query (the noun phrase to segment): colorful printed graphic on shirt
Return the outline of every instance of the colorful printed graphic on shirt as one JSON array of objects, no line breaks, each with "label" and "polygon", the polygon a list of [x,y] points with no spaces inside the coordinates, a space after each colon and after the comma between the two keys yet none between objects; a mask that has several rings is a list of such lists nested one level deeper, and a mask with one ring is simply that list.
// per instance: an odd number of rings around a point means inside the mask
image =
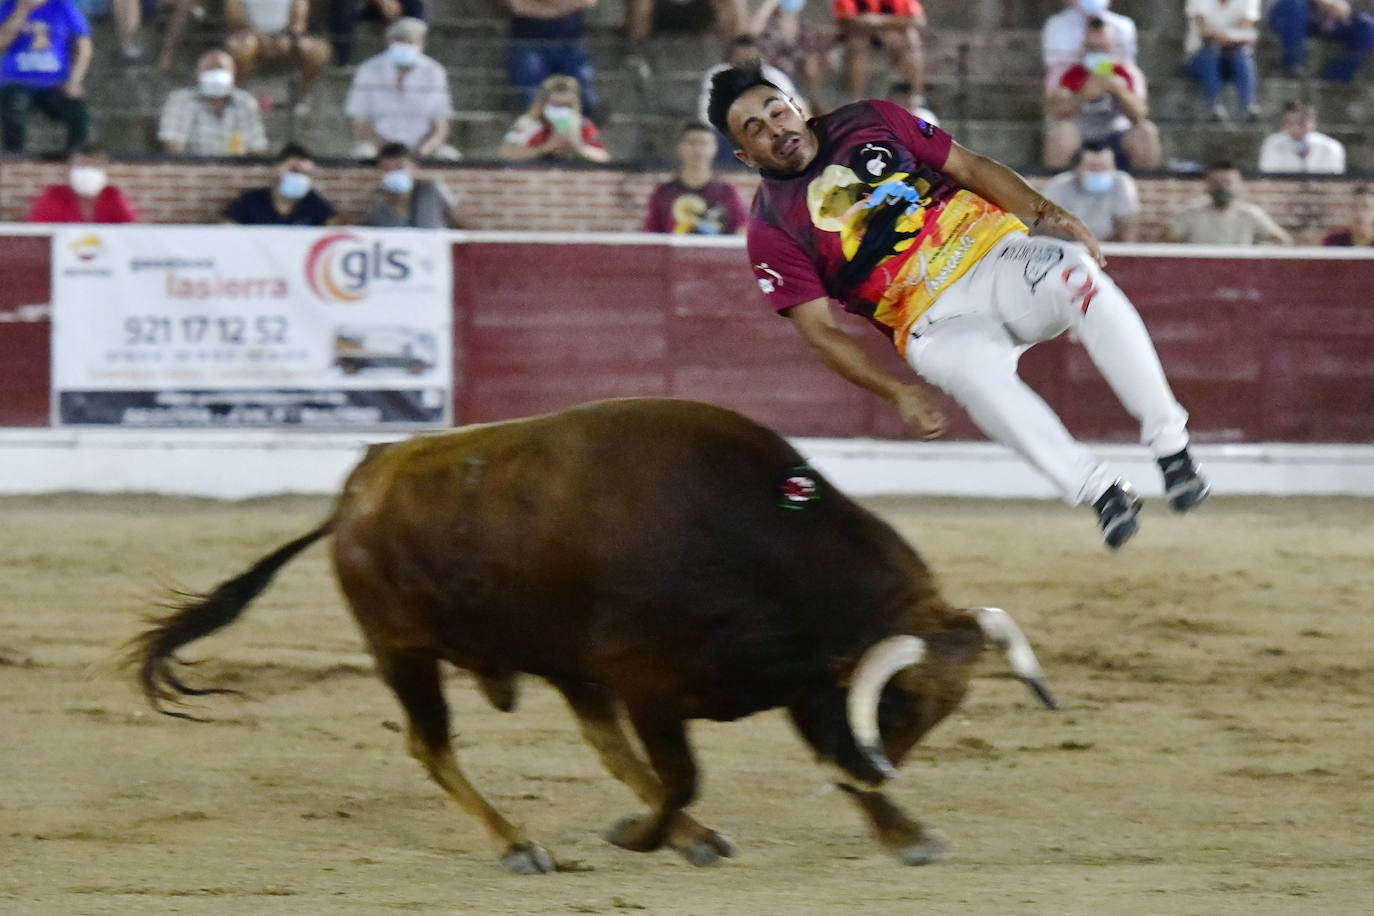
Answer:
[{"label": "colorful printed graphic on shirt", "polygon": [[674,201],[672,207],[673,227],[671,231],[675,234],[722,234],[725,220],[724,207],[712,206],[701,196],[694,194],[683,194]]}]

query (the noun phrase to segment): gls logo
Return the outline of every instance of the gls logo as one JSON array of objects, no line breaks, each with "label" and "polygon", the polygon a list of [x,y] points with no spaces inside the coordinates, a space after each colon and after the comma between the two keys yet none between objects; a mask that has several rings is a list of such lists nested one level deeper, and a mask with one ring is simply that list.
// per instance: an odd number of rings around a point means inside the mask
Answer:
[{"label": "gls logo", "polygon": [[357,234],[343,232],[326,235],[311,247],[305,261],[306,280],[313,293],[322,301],[357,302],[367,297],[373,284],[378,281],[401,282],[410,277],[412,270],[409,262],[410,252],[403,248],[388,248],[379,241],[369,244]]}]

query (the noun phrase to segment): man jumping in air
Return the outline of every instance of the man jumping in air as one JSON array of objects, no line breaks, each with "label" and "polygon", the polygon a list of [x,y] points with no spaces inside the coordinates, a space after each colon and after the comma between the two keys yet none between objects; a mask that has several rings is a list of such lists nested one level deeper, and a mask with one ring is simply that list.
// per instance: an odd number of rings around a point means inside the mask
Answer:
[{"label": "man jumping in air", "polygon": [[735,145],[738,158],[762,173],[748,228],[748,252],[761,288],[773,309],[787,317],[827,365],[843,377],[893,402],[909,426],[927,439],[943,434],[946,422],[919,385],[894,377],[835,323],[828,299],[882,327],[915,372],[951,395],[990,438],[1015,450],[1051,480],[1069,504],[1091,503],[1108,547],[1119,548],[1138,530],[1139,496],[1069,434],[1055,414],[1016,374],[1017,360],[1027,347],[1072,329],[1125,408],[1142,423],[1142,440],[1158,458],[1170,506],[1184,512],[1204,501],[1210,489],[1188,452],[1187,414],[1172,395],[1145,327],[1124,294],[1101,270],[1105,263],[1096,240],[1080,220],[1034,191],[1017,173],[954,142],[948,134],[886,101],[860,101],[806,122],[794,102],[755,71],[731,68],[714,76],[709,103],[710,122]]}]

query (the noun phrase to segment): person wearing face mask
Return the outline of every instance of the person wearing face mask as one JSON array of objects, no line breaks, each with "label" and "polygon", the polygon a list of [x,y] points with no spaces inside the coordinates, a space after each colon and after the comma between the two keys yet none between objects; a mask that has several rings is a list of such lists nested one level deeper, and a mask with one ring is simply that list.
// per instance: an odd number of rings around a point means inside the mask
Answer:
[{"label": "person wearing face mask", "polygon": [[381,147],[376,163],[380,186],[375,189],[364,212],[362,224],[375,227],[452,228],[458,225],[455,196],[445,185],[436,180],[416,177],[414,162],[408,150],[401,144],[391,143]]},{"label": "person wearing face mask", "polygon": [[244,225],[292,225],[321,226],[337,222],[336,210],[312,187],[315,170],[314,157],[302,145],[292,143],[284,146],[275,159],[275,182],[269,186],[244,191],[227,206],[224,212],[224,221]]},{"label": "person wearing face mask", "polygon": [[197,87],[172,90],[164,104],[159,121],[158,138],[165,152],[172,155],[223,157],[265,153],[268,145],[258,102],[251,93],[235,86],[234,61],[225,50],[215,49],[204,53],[197,63]]},{"label": "person wearing face mask", "polygon": [[568,76],[553,75],[543,82],[530,109],[518,117],[503,138],[500,154],[503,159],[516,162],[542,159],[583,160],[600,163],[609,162],[610,156],[600,141],[600,133],[595,124],[580,110],[580,95],[577,81]]},{"label": "person wearing face mask", "polygon": [[1210,165],[1205,174],[1206,194],[1175,215],[1171,228],[1171,240],[1191,244],[1232,245],[1253,245],[1267,243],[1293,245],[1291,236],[1259,205],[1243,199],[1243,180],[1237,168],[1231,162],[1219,161]]},{"label": "person wearing face mask", "polygon": [[1109,10],[1111,0],[1066,0],[1064,10],[1048,18],[1042,28],[1041,37],[1046,90],[1054,89],[1067,69],[1080,62],[1089,22],[1093,18],[1102,19],[1110,39],[1110,52],[1116,60],[1128,65],[1135,65],[1138,51],[1138,36],[1136,26],[1132,18]]},{"label": "person wearing face mask", "polygon": [[1089,21],[1080,61],[1064,71],[1057,86],[1046,95],[1047,124],[1043,156],[1044,167],[1054,170],[1065,168],[1083,143],[1105,143],[1115,150],[1118,168],[1150,170],[1160,168],[1162,154],[1158,128],[1148,117],[1144,75],[1134,65],[1118,60],[1111,51],[1111,38],[1105,20],[1095,17]]},{"label": "person wearing face mask", "polygon": [[1282,118],[1282,130],[1271,135],[1262,142],[1259,158],[1260,173],[1313,174],[1344,174],[1346,170],[1346,149],[1340,141],[1315,130],[1316,122],[1312,105],[1298,101],[1290,101],[1285,107]]},{"label": "person wearing face mask", "polygon": [[541,82],[550,75],[561,74],[575,78],[581,87],[583,111],[594,113],[598,102],[594,89],[596,72],[584,43],[587,16],[598,0],[508,0],[511,15],[507,59],[507,73],[510,84],[519,90],[522,105],[530,106]]},{"label": "person wearing face mask", "polygon": [[29,222],[44,223],[130,223],[136,220],[135,211],[122,191],[109,183],[106,169],[108,160],[103,151],[88,144],[73,152],[69,160],[68,184],[47,186],[32,203],[27,218]]},{"label": "person wearing face mask", "polygon": [[1134,242],[1138,237],[1138,218],[1141,208],[1136,182],[1128,173],[1117,169],[1112,149],[1104,143],[1085,143],[1079,151],[1075,168],[1055,176],[1046,185],[1043,192],[1045,197],[1079,218],[1100,241]]},{"label": "person wearing face mask", "polygon": [[351,120],[355,141],[352,156],[371,160],[386,143],[399,143],[412,150],[418,159],[459,159],[458,151],[446,142],[452,108],[446,71],[439,62],[423,53],[427,27],[422,20],[402,16],[385,29],[388,49],[358,65],[345,101],[345,112]]}]

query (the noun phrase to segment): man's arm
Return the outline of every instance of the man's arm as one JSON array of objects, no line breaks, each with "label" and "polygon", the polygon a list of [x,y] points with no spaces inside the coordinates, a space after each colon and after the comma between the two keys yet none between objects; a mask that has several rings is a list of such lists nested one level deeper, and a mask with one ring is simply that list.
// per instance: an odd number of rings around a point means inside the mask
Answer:
[{"label": "man's arm", "polygon": [[999,163],[971,151],[953,142],[948,157],[941,171],[961,186],[1019,217],[1032,228],[1060,237],[1081,242],[1099,265],[1105,267],[1106,263],[1097,240],[1082,221],[1035,190],[1016,172]]},{"label": "man's arm", "polygon": [[430,130],[415,148],[415,155],[422,157],[426,157],[433,153],[446,140],[449,130],[449,123],[447,117],[439,117],[434,120]]},{"label": "man's arm", "polygon": [[887,371],[850,335],[837,325],[827,298],[818,298],[793,307],[786,312],[786,316],[827,367],[848,380],[884,398],[896,406],[906,424],[925,439],[936,438],[945,432],[947,424],[942,412],[931,404],[921,386],[901,380]]},{"label": "man's arm", "polygon": [[74,40],[72,61],[69,77],[63,87],[63,93],[73,99],[80,98],[84,93],[84,80],[92,58],[93,48],[93,43],[90,35],[82,35]]},{"label": "man's arm", "polygon": [[1133,125],[1138,124],[1145,119],[1148,113],[1148,107],[1143,95],[1133,90],[1123,78],[1118,75],[1114,74],[1105,79],[1107,90],[1115,100],[1123,113],[1130,120]]},{"label": "man's arm", "polygon": [[1285,246],[1290,246],[1294,244],[1292,236],[1269,215],[1262,207],[1254,206],[1251,211],[1258,221],[1262,234],[1262,241]]},{"label": "man's arm", "polygon": [[0,51],[7,50],[19,35],[30,13],[46,0],[18,0],[11,14],[0,26]]}]

